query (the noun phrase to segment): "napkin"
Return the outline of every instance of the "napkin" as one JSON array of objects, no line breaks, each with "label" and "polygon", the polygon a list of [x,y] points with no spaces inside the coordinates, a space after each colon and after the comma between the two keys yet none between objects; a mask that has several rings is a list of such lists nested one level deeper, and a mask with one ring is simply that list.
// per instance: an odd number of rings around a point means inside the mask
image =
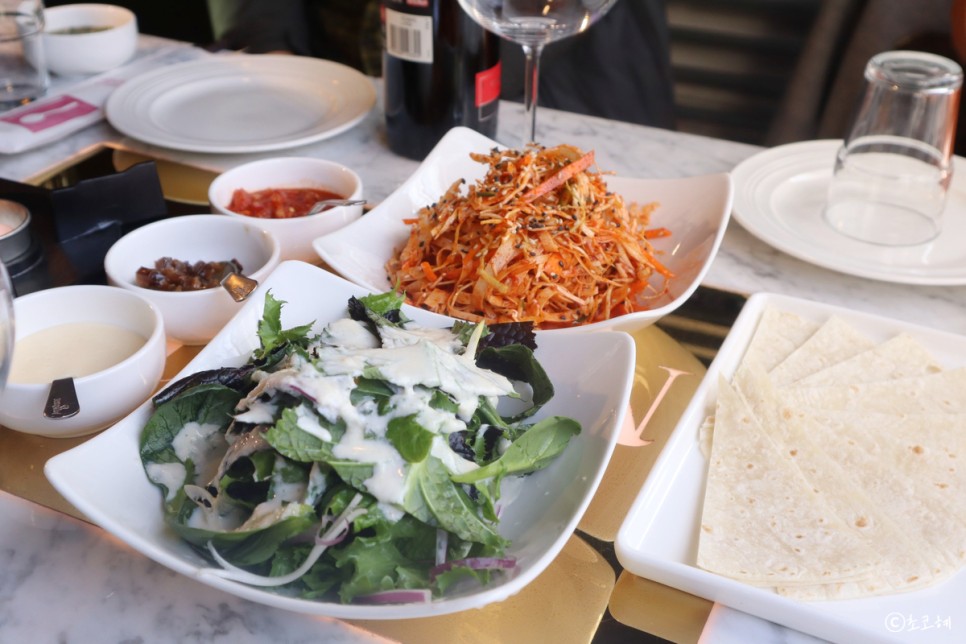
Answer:
[{"label": "napkin", "polygon": [[181,45],[167,46],[116,69],[80,81],[26,105],[0,113],[0,153],[7,154],[23,152],[55,141],[104,119],[104,107],[111,93],[127,80],[152,70],[206,54],[202,49]]}]

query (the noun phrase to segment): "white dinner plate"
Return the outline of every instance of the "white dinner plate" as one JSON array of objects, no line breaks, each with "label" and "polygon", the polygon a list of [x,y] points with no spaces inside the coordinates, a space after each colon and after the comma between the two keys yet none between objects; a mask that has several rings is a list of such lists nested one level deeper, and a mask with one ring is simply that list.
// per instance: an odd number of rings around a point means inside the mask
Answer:
[{"label": "white dinner plate", "polygon": [[[345,604],[296,598],[214,576],[203,571],[211,566],[164,524],[161,493],[146,477],[139,454],[139,436],[154,407],[149,400],[112,428],[46,462],[45,474],[58,492],[94,523],[141,553],[181,574],[244,598],[291,611],[351,619],[399,619],[436,616],[485,606],[516,594],[539,575],[562,550],[590,502],[612,454],[629,399],[634,377],[635,347],[632,337],[623,333],[588,333],[573,337],[538,333],[536,356],[554,384],[555,396],[533,417],[534,422],[549,415],[570,416],[579,422],[583,429],[547,468],[517,480],[515,496],[504,504],[498,532],[511,541],[506,554],[517,559],[515,574],[496,577],[485,587],[468,587],[433,602],[392,605]],[[345,317],[348,297],[366,295],[367,291],[317,267],[295,260],[281,263],[222,330],[173,380],[206,369],[241,365],[259,343],[256,331],[267,291],[286,303],[281,311],[284,328],[315,322],[315,333],[328,321]],[[406,306],[403,313],[425,327],[449,327],[454,319]]]},{"label": "white dinner plate", "polygon": [[156,70],[128,81],[112,93],[106,105],[106,115],[111,125],[126,135],[147,143],[180,150],[213,153],[244,153],[284,149],[328,138],[347,130],[362,120],[375,104],[375,90],[370,80],[350,67],[327,60],[296,56],[231,54],[187,62]]},{"label": "white dinner plate", "polygon": [[697,547],[708,463],[699,446],[700,425],[714,411],[719,374],[730,380],[742,358],[764,310],[771,307],[822,323],[834,314],[876,342],[906,332],[915,338],[948,369],[966,366],[966,337],[790,296],[762,293],[750,297],[666,444],[622,524],[615,541],[616,555],[629,572],[809,634],[836,642],[949,644],[963,642],[962,601],[966,594],[966,572],[962,571],[945,581],[921,590],[852,600],[804,602],[783,597],[768,589],[749,585],[702,569],[696,566]]},{"label": "white dinner plate", "polygon": [[943,232],[931,243],[905,247],[884,247],[852,239],[835,231],[823,218],[824,202],[840,140],[819,140],[777,146],[755,155],[740,163],[731,173],[735,188],[733,218],[759,239],[796,258],[839,272],[887,282],[930,285],[966,285],[966,178],[966,159],[955,157],[953,178],[943,219]]},{"label": "white dinner plate", "polygon": [[[661,261],[673,274],[666,291],[649,302],[650,308],[583,326],[547,331],[553,333],[592,330],[613,329],[631,332],[649,325],[675,310],[689,298],[706,274],[720,246],[731,210],[732,182],[727,173],[667,179],[650,179],[616,176],[606,177],[608,188],[621,195],[627,203],[659,203],[650,218],[650,226],[668,228],[672,235],[651,241]],[[500,144],[470,129],[458,126],[448,132],[404,184],[366,215],[339,230],[314,240],[314,248],[325,263],[346,278],[371,290],[386,290],[391,287],[385,267],[387,262],[408,239],[410,226],[403,221],[412,217],[422,208],[438,200],[454,182],[460,179],[472,182],[485,176],[487,165],[472,160],[469,153],[485,153]],[[661,291],[665,279],[655,272],[652,278],[656,290]]]}]

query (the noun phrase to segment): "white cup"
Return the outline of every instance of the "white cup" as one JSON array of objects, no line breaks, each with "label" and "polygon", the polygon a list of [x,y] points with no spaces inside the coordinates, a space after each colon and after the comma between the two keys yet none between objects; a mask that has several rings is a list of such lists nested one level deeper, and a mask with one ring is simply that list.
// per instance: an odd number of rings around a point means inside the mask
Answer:
[{"label": "white cup", "polygon": [[824,211],[825,220],[836,230],[851,238],[882,246],[913,246],[933,241],[942,231],[942,217],[953,172],[953,146],[963,74],[958,64],[944,57],[917,51],[889,51],[874,56],[865,68],[866,91],[849,134],[838,151]]}]

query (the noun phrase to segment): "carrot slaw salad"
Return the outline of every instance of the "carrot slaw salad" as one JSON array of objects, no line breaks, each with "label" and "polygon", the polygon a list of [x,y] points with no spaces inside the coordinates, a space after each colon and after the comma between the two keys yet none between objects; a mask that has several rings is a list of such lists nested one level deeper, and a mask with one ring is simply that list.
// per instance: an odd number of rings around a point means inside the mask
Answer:
[{"label": "carrot slaw salad", "polygon": [[411,227],[408,241],[386,265],[389,277],[415,306],[466,320],[498,322],[529,321],[539,328],[559,328],[602,321],[647,307],[648,300],[663,294],[672,275],[660,261],[649,240],[670,235],[666,228],[648,228],[651,214],[658,204],[626,205],[621,197],[608,191],[602,174],[596,170],[593,154],[568,145],[547,148],[532,144],[523,149],[493,149],[487,154],[471,154],[471,159],[489,166],[485,177],[463,190],[465,179],[454,182],[438,202],[422,208],[415,218],[405,220]]}]

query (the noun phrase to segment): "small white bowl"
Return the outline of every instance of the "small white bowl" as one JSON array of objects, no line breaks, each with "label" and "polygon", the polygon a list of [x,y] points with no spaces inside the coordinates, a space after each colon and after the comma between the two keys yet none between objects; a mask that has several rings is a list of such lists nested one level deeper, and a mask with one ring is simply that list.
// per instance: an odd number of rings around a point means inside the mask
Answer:
[{"label": "small white bowl", "polygon": [[104,259],[105,271],[110,284],[135,292],[151,301],[162,312],[168,337],[184,344],[206,344],[238,311],[239,305],[225,289],[218,287],[193,291],[158,291],[136,285],[136,273],[140,267],[153,267],[157,259],[167,257],[188,262],[237,260],[242,266],[243,274],[261,283],[279,263],[279,244],[272,234],[261,229],[253,223],[210,214],[171,217],[140,227],[121,238],[109,250]]},{"label": "small white bowl", "polygon": [[[45,55],[49,71],[62,76],[95,74],[113,69],[127,62],[134,55],[137,46],[138,28],[135,14],[126,8],[108,4],[68,4],[45,9],[45,30],[43,36]],[[70,31],[91,28],[99,30],[80,33]]]},{"label": "small white bowl", "polygon": [[293,259],[313,263],[319,259],[312,244],[315,239],[339,229],[362,216],[362,206],[345,206],[332,208],[314,215],[284,219],[256,218],[233,212],[228,208],[235,190],[242,189],[252,192],[266,189],[293,188],[312,188],[328,190],[350,199],[361,199],[363,194],[362,180],[354,171],[336,162],[306,157],[280,157],[256,161],[238,166],[219,175],[210,185],[208,195],[213,212],[255,222],[261,227],[275,234],[281,244],[281,260]]},{"label": "small white bowl", "polygon": [[[97,323],[129,330],[145,338],[144,344],[127,358],[89,375],[73,378],[80,411],[72,417],[57,419],[45,418],[44,411],[50,388],[50,383],[32,384],[9,380],[0,395],[0,424],[17,431],[51,437],[72,437],[93,433],[119,420],[151,396],[162,376],[166,355],[166,345],[163,320],[157,307],[137,294],[108,286],[98,285],[75,285],[39,291],[16,298],[14,302],[15,338],[14,361],[24,345],[18,344],[30,335],[62,325]],[[79,342],[75,350],[83,353],[85,345]]]}]

